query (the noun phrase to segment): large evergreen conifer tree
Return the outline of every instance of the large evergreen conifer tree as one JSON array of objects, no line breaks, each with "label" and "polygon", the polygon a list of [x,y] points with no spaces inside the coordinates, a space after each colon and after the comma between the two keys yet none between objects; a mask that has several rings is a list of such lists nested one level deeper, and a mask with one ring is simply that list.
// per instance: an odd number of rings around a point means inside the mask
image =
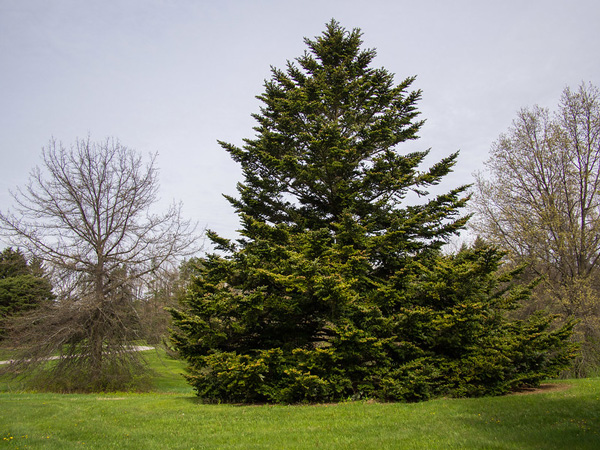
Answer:
[{"label": "large evergreen conifer tree", "polygon": [[[410,400],[446,393],[475,394],[509,389],[517,376],[506,376],[509,362],[497,357],[494,382],[478,382],[477,387],[466,386],[459,372],[460,363],[472,358],[488,329],[509,330],[496,313],[500,302],[490,300],[497,284],[492,274],[500,258],[479,250],[456,260],[440,257],[439,250],[468,220],[459,214],[466,201],[464,186],[410,206],[404,203],[410,191],[422,196],[452,170],[457,154],[453,154],[423,172],[418,169],[428,152],[401,153],[398,144],[415,139],[422,125],[415,105],[422,93],[410,90],[414,77],[395,85],[390,72],[370,67],[376,51],[361,49],[361,31],[348,31],[332,20],[321,37],[306,41],[309,50],[284,70],[274,69],[262,95],[255,139],[247,139],[243,147],[220,143],[242,167],[245,180],[238,186],[239,198],[227,197],[242,218],[241,238],[235,243],[210,232],[209,236],[220,252],[208,256],[199,267],[182,310],[174,310],[173,344],[190,363],[189,380],[203,398],[228,401],[321,401],[363,396]],[[465,281],[466,273],[473,275],[469,288],[451,296],[441,273]],[[563,351],[558,359],[549,359],[542,365],[545,370],[569,359]],[[459,303],[478,303],[471,308],[455,309]],[[569,333],[566,329],[554,341],[561,341]]]}]

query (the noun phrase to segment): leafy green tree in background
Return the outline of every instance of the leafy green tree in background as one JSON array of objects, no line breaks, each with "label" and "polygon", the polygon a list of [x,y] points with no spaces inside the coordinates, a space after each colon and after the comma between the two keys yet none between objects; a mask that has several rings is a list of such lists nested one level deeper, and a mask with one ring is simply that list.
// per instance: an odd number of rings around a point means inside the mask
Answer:
[{"label": "leafy green tree in background", "polygon": [[0,339],[4,336],[6,327],[11,317],[22,312],[30,310],[52,300],[53,296],[51,282],[47,279],[39,262],[35,261],[28,262],[21,251],[7,248],[0,253]]},{"label": "leafy green tree in background", "polygon": [[492,147],[485,171],[477,175],[472,206],[476,215],[471,225],[480,237],[507,250],[507,259],[516,265],[527,262],[532,276],[543,276],[543,280],[533,296],[531,307],[546,307],[566,320],[572,316],[580,320],[575,330],[576,338],[582,342],[582,351],[574,367],[573,374],[581,376],[596,372],[600,365],[600,91],[595,85],[582,83],[576,90],[565,88],[558,106],[554,112],[538,106],[522,109],[507,132],[502,134]]},{"label": "leafy green tree in background", "polygon": [[465,226],[468,218],[459,214],[466,201],[465,186],[408,206],[404,198],[412,192],[423,197],[451,171],[458,154],[452,154],[423,172],[418,169],[428,152],[398,153],[397,145],[415,139],[422,125],[415,105],[422,93],[409,90],[414,78],[408,78],[395,86],[392,73],[370,67],[376,51],[361,49],[361,32],[356,29],[349,32],[332,20],[321,37],[306,41],[309,51],[282,70],[274,69],[259,99],[263,102],[254,139],[246,139],[243,148],[220,143],[242,167],[245,181],[238,186],[239,198],[228,197],[242,219],[241,238],[235,243],[210,232],[209,237],[220,252],[207,256],[196,272],[181,310],[171,310],[176,327],[171,340],[190,365],[189,380],[203,399],[240,402],[271,401],[277,402],[322,401],[367,397],[397,400],[418,400],[441,394],[474,395],[503,392],[522,384],[535,384],[567,363],[572,349],[562,348],[569,326],[550,334],[547,330],[552,318],[536,317],[521,323],[508,323],[501,313],[527,294],[527,289],[512,290],[494,275],[501,255],[493,249],[467,249],[452,257],[441,256],[439,249]]}]

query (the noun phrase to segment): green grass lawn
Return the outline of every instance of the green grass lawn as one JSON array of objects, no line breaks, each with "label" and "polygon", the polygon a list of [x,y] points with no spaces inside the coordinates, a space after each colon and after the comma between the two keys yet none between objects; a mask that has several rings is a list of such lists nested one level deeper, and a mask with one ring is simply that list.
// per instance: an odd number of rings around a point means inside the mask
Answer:
[{"label": "green grass lawn", "polygon": [[159,358],[155,352],[145,352],[158,374],[155,380],[156,392],[142,394],[128,393],[106,394],[57,394],[16,392],[19,386],[5,382],[0,388],[0,448],[20,448],[69,449],[74,448],[167,449],[469,449],[600,449],[600,378],[554,382],[569,385],[568,389],[526,395],[473,399],[442,399],[416,404],[353,402],[325,405],[287,406],[202,405],[179,374],[184,366],[181,362],[164,357]]}]

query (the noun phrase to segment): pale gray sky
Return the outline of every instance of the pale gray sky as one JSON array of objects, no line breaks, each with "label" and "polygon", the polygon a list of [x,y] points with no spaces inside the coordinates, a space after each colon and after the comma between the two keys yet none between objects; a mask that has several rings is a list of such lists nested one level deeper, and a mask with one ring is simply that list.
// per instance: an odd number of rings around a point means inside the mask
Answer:
[{"label": "pale gray sky", "polygon": [[366,47],[379,51],[375,63],[396,74],[397,81],[414,74],[418,77],[414,87],[424,90],[420,108],[426,123],[419,140],[398,149],[408,151],[431,148],[430,163],[460,149],[459,166],[443,186],[444,190],[472,181],[471,174],[481,168],[492,142],[507,129],[519,108],[536,104],[555,108],[564,86],[577,87],[583,80],[600,86],[599,30],[600,4],[597,0],[422,0],[310,0],[296,1],[274,0],[0,0],[0,210],[6,211],[13,204],[7,190],[26,183],[29,171],[40,161],[40,150],[52,136],[66,144],[90,134],[93,141],[114,135],[123,144],[144,153],[157,152],[163,202],[183,201],[185,215],[225,236],[234,238],[239,220],[221,193],[234,194],[236,182],[242,179],[240,169],[218,145],[217,139],[239,144],[253,135],[251,114],[258,111],[259,103],[254,97],[261,93],[271,66],[281,67],[304,52],[303,37],[318,36],[333,17],[347,28],[361,27]]}]

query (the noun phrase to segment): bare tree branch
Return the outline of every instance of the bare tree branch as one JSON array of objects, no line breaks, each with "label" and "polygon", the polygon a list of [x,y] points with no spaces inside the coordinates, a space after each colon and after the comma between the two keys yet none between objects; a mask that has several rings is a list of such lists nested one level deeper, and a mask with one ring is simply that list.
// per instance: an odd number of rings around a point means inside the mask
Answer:
[{"label": "bare tree branch", "polygon": [[[588,342],[599,341],[600,307],[600,90],[591,84],[582,84],[576,91],[565,88],[557,111],[552,115],[547,109],[537,107],[521,110],[507,133],[503,134],[493,146],[485,171],[476,175],[475,191],[472,204],[475,214],[472,226],[480,236],[507,249],[514,261],[529,261],[533,270],[546,276],[543,293],[546,304],[564,315],[574,315],[583,321],[580,329],[596,330],[585,336]],[[590,353],[599,354],[597,345]],[[596,356],[596,361],[600,366],[600,358]]]},{"label": "bare tree branch", "polygon": [[110,368],[126,365],[123,361],[136,362],[136,357],[126,350],[133,340],[142,336],[141,325],[135,306],[137,287],[149,276],[156,276],[162,270],[170,270],[179,259],[197,252],[195,227],[181,217],[182,204],[174,204],[162,215],[150,211],[156,200],[159,186],[154,154],[146,164],[139,154],[110,138],[100,142],[91,142],[89,138],[76,141],[68,150],[53,138],[42,153],[42,168],[35,168],[26,187],[11,193],[16,205],[13,211],[0,213],[0,231],[14,245],[24,249],[47,264],[52,270],[57,299],[53,305],[26,318],[15,327],[14,335],[24,352],[21,362],[15,367],[39,365],[52,351],[63,355],[54,369],[64,375],[73,367],[90,372],[89,386],[101,387]]}]

